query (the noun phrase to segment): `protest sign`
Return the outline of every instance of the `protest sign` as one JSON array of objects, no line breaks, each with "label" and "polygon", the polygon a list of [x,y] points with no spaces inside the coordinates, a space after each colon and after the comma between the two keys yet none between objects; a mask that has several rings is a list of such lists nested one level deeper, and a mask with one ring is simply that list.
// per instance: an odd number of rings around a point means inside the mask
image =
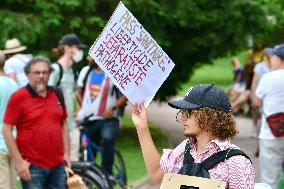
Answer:
[{"label": "protest sign", "polygon": [[189,188],[200,189],[225,189],[226,187],[226,182],[222,181],[223,180],[210,179],[192,176],[183,175],[172,173],[166,173],[163,178],[162,183],[160,187],[160,189],[185,189]]},{"label": "protest sign", "polygon": [[103,70],[112,81],[128,99],[133,104],[137,102],[145,101],[145,106],[147,107],[162,84],[166,79],[174,67],[174,63],[151,36],[144,28],[124,5],[122,2],[120,2],[104,29],[91,48],[89,52],[90,55]]}]

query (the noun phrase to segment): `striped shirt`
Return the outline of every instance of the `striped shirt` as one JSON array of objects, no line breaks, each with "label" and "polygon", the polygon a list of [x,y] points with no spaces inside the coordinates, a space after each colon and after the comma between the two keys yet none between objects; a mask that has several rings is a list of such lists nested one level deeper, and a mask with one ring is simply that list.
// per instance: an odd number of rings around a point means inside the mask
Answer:
[{"label": "striped shirt", "polygon": [[[246,157],[239,155],[230,158],[225,161],[218,164],[209,171],[210,177],[212,179],[217,179],[222,180],[227,182],[227,189],[253,189],[255,182],[255,173],[252,165],[250,161]],[[239,148],[235,145],[231,144],[229,140],[224,140],[224,141],[217,139],[213,140],[206,145],[206,149],[200,154],[197,154],[196,141],[192,138],[190,138],[185,140],[173,150],[164,148],[160,163],[162,171],[166,173],[177,173],[181,168],[183,164],[185,146],[188,141],[191,147],[190,153],[194,159],[195,163],[199,163],[203,161],[217,152],[225,150],[229,148]]]}]

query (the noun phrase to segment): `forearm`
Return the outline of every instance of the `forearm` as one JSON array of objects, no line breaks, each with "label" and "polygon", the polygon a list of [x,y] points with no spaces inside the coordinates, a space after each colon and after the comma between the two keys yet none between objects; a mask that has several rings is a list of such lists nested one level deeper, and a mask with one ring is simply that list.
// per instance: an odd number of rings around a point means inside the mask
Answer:
[{"label": "forearm", "polygon": [[13,129],[12,125],[4,124],[2,130],[5,140],[7,146],[9,150],[9,151],[13,158],[16,163],[23,161],[23,159],[21,155],[15,142],[14,135],[13,137],[12,130]]},{"label": "forearm", "polygon": [[66,121],[63,125],[62,132],[63,141],[64,149],[64,154],[69,156],[70,154],[70,149],[69,138],[69,134],[68,127],[66,123]]},{"label": "forearm", "polygon": [[82,106],[83,96],[83,89],[81,88],[79,88],[77,89],[75,95],[76,93],[76,99],[77,105],[78,107],[76,108],[80,108],[81,104]]},{"label": "forearm", "polygon": [[252,98],[256,97],[255,96],[255,93],[258,81],[258,75],[255,73],[252,80],[251,89]]},{"label": "forearm", "polygon": [[150,131],[148,127],[140,129],[137,129],[137,132],[143,155],[147,170],[148,174],[152,180],[156,182],[160,182],[162,180],[163,174],[160,168],[160,161],[161,157],[155,145],[151,136]]},{"label": "forearm", "polygon": [[127,100],[127,99],[123,94],[115,103],[113,106],[113,108],[118,108],[122,107],[126,104]]}]

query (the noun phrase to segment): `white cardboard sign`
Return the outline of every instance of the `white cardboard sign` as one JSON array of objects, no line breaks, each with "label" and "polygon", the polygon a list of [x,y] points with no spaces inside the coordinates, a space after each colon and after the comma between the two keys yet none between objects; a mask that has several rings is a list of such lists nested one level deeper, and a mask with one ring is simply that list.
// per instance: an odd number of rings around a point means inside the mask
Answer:
[{"label": "white cardboard sign", "polygon": [[191,188],[206,189],[225,189],[227,185],[227,183],[221,180],[211,179],[204,178],[192,176],[183,175],[171,173],[166,173],[163,178],[162,183],[160,187],[160,189],[176,189],[189,188],[191,185]]},{"label": "white cardboard sign", "polygon": [[168,56],[151,36],[144,28],[124,5],[122,2],[120,2],[101,34],[91,48],[89,52],[90,55],[103,70],[112,81],[128,99],[133,104],[138,103],[144,100],[146,108],[154,97],[159,88],[169,75],[175,65]]}]

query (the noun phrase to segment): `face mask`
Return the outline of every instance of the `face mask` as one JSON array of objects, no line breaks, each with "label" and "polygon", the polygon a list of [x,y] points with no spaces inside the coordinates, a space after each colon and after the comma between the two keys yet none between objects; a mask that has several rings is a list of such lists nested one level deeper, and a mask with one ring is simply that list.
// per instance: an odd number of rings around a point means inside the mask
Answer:
[{"label": "face mask", "polygon": [[80,62],[83,58],[83,51],[81,50],[77,50],[73,56],[72,57],[72,58],[76,64],[77,63]]}]

